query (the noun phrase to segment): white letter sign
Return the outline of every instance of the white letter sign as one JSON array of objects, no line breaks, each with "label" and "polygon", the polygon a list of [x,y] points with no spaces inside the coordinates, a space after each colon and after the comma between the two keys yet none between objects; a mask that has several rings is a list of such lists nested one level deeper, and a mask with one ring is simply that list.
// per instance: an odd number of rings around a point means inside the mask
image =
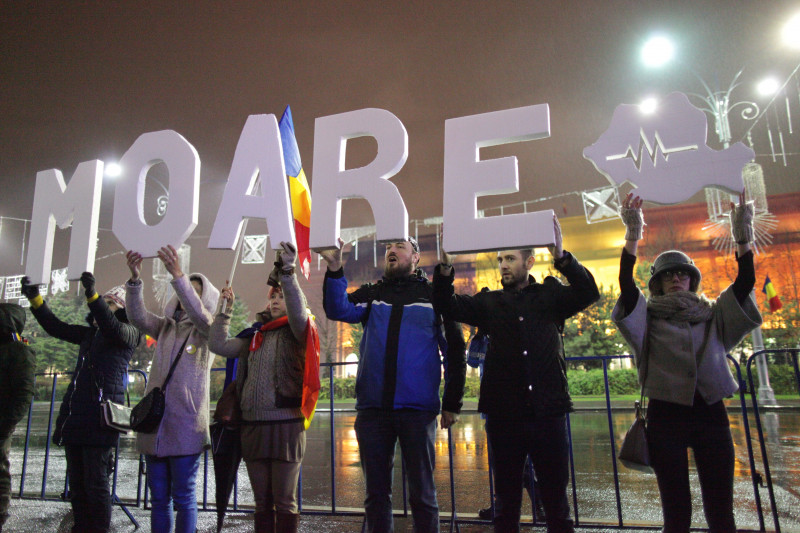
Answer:
[{"label": "white letter sign", "polygon": [[550,133],[548,104],[537,105],[452,119],[445,121],[444,201],[443,214],[443,248],[453,254],[524,248],[547,245],[554,243],[552,210],[478,218],[477,197],[519,192],[517,158],[513,157],[481,161],[479,148],[548,137]]},{"label": "white letter sign", "polygon": [[[124,248],[138,252],[145,257],[154,257],[162,246],[170,244],[178,250],[198,224],[200,165],[199,157],[195,149],[183,136],[171,130],[142,134],[119,161],[122,171],[116,186],[112,227],[113,232]],[[169,206],[163,219],[153,227],[146,224],[144,217],[144,206],[146,177],[150,167],[163,162],[169,169]]]},{"label": "white letter sign", "polygon": [[72,223],[68,269],[69,280],[78,280],[82,272],[94,270],[103,169],[103,163],[97,159],[79,164],[67,187],[61,172],[56,169],[41,171],[37,174],[31,228],[26,264],[26,272],[33,284],[42,284],[50,281],[55,223],[63,229]]},{"label": "white letter sign", "polygon": [[[349,198],[365,198],[371,205],[376,226],[377,240],[381,242],[405,240],[408,236],[408,214],[399,191],[388,179],[398,173],[408,157],[408,138],[406,130],[401,121],[389,111],[378,109],[364,109],[316,119],[315,130],[313,169],[313,209],[311,213],[310,248],[316,250],[337,248],[340,231],[341,200]],[[376,139],[378,147],[376,158],[369,164],[360,168],[345,170],[346,140],[370,135]]]},{"label": "white letter sign", "polygon": [[[247,120],[236,149],[228,180],[207,247],[215,249],[234,249],[239,237],[244,217],[264,218],[267,222],[272,249],[280,249],[280,241],[295,243],[292,213],[280,134],[276,117],[271,115],[251,115]],[[259,175],[261,180],[261,196],[252,195]]]}]

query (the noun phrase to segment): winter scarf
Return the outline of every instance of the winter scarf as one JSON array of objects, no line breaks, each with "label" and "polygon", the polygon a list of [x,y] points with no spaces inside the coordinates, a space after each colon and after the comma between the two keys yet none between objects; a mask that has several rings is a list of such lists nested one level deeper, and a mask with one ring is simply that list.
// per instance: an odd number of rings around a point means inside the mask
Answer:
[{"label": "winter scarf", "polygon": [[654,317],[674,321],[694,323],[704,322],[712,319],[714,303],[703,295],[688,291],[681,291],[668,294],[651,296],[647,303],[647,310]]}]

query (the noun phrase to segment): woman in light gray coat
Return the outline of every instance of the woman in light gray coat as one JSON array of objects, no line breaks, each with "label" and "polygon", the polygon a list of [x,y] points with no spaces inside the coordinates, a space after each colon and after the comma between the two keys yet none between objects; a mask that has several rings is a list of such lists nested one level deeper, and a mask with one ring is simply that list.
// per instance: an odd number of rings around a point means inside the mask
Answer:
[{"label": "woman in light gray coat", "polygon": [[197,519],[195,483],[202,451],[210,446],[209,423],[209,375],[214,356],[208,348],[208,335],[220,292],[201,274],[184,275],[180,268],[176,251],[171,245],[160,250],[157,255],[173,278],[171,283],[176,295],[166,304],[163,317],[148,312],[144,305],[140,275],[142,256],[136,252],[128,251],[127,260],[132,275],[126,286],[126,302],[129,321],[142,331],[158,341],[150,372],[146,394],[156,387],[162,387],[174,361],[180,357],[165,391],[165,413],[157,430],[153,433],[137,433],[137,450],[146,456],[148,484],[151,492],[151,530],[155,533],[170,533],[173,523],[173,504],[178,513],[175,522],[175,533],[195,533]]},{"label": "woman in light gray coat", "polygon": [[737,248],[738,275],[735,281],[713,301],[697,293],[702,276],[692,260],[683,252],[672,250],[661,253],[652,265],[649,283],[650,298],[646,300],[633,281],[633,270],[644,223],[641,208],[642,200],[628,193],[621,210],[621,217],[627,228],[625,246],[622,253],[619,276],[621,295],[611,316],[635,354],[640,384],[650,399],[647,414],[648,446],[661,497],[665,532],[688,532],[691,524],[691,501],[687,449],[692,448],[699,477],[707,525],[712,532],[734,532],[733,495],[734,451],[726,409],[722,400],[739,390],[726,359],[726,354],[736,346],[748,332],[761,324],[761,316],[750,294],[756,281],[751,248],[753,205],[746,203],[742,193],[739,206],[731,203],[731,229]]},{"label": "woman in light gray coat", "polygon": [[249,337],[245,335],[228,338],[234,293],[229,286],[222,289],[222,296],[228,304],[217,316],[211,328],[209,345],[216,354],[231,358],[240,357],[236,378],[236,386],[242,412],[243,425],[241,430],[242,450],[256,501],[255,533],[293,533],[297,531],[299,519],[296,490],[301,462],[306,448],[305,421],[301,406],[305,365],[307,354],[309,328],[315,328],[306,308],[306,302],[295,273],[296,251],[292,244],[281,242],[283,250],[271,276],[268,308],[270,319]]}]

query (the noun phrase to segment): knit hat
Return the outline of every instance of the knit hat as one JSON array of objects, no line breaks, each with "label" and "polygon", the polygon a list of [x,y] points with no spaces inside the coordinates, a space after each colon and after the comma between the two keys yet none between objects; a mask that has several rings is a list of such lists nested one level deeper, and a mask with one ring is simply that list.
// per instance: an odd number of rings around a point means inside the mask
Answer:
[{"label": "knit hat", "polygon": [[[689,273],[691,279],[690,288],[691,292],[696,292],[702,278],[701,274],[690,257],[681,251],[675,250],[670,250],[661,253],[651,266],[651,276],[648,282],[648,288],[651,294],[656,294],[654,287],[655,283],[660,280],[660,276],[663,272],[671,270],[679,270]],[[660,291],[660,282],[658,288]]]},{"label": "knit hat", "polygon": [[124,285],[119,285],[114,287],[103,294],[103,299],[108,299],[115,303],[120,309],[125,309],[125,295],[126,291]]}]

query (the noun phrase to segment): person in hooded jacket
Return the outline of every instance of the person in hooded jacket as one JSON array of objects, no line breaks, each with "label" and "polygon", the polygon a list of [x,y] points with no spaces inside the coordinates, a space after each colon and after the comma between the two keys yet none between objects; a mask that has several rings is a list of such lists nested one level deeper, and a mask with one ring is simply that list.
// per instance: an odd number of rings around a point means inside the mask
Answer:
[{"label": "person in hooded jacket", "polygon": [[16,425],[24,416],[29,407],[35,388],[35,353],[21,336],[26,320],[26,312],[21,306],[11,303],[0,303],[0,532],[8,517],[11,489],[11,481],[9,455],[12,434]]},{"label": "person in hooded jacket", "polygon": [[38,285],[31,284],[27,276],[22,279],[22,293],[29,299],[33,316],[47,333],[53,337],[79,346],[78,359],[60,409],[53,437],[54,443],[65,448],[71,502],[74,519],[73,533],[108,532],[110,525],[112,498],[109,485],[109,476],[113,466],[113,450],[118,441],[119,432],[105,426],[102,420],[101,403],[104,399],[123,404],[128,363],[141,338],[140,332],[127,321],[122,286],[116,286],[100,297],[95,289],[95,278],[91,272],[84,272],[80,279],[88,303],[87,325],[72,325],[63,322],[55,316],[39,293]]},{"label": "person in hooded jacket", "polygon": [[127,252],[127,263],[132,275],[126,286],[126,302],[131,323],[158,341],[145,394],[157,387],[162,387],[174,361],[180,357],[165,391],[165,411],[159,427],[154,433],[137,433],[137,450],[146,456],[147,480],[151,495],[151,530],[155,533],[169,533],[173,526],[173,504],[177,514],[174,523],[176,533],[195,533],[197,521],[197,508],[195,488],[201,453],[210,446],[209,419],[209,401],[210,371],[214,356],[208,348],[208,335],[219,296],[219,292],[203,274],[196,273],[185,275],[180,268],[177,252],[173,246],[166,246],[157,255],[173,278],[171,283],[176,295],[166,303],[163,317],[152,313],[145,308],[140,277],[142,256],[134,251]]},{"label": "person in hooded jacket", "polygon": [[733,508],[733,487],[735,456],[729,421],[723,399],[738,391],[738,382],[733,378],[726,356],[749,332],[761,324],[762,318],[750,294],[756,282],[752,249],[754,206],[741,195],[739,205],[731,204],[731,233],[736,244],[737,278],[713,301],[698,293],[702,275],[687,254],[677,250],[664,251],[654,260],[648,285],[650,296],[647,300],[634,282],[633,273],[643,226],[642,200],[631,193],[624,199],[620,215],[626,227],[626,242],[621,255],[619,278],[621,293],[611,317],[634,352],[640,384],[649,400],[647,412],[647,444],[661,499],[665,533],[681,533],[690,531],[692,510],[687,449],[692,448],[700,483],[704,511],[709,531],[719,533],[736,532]]}]

